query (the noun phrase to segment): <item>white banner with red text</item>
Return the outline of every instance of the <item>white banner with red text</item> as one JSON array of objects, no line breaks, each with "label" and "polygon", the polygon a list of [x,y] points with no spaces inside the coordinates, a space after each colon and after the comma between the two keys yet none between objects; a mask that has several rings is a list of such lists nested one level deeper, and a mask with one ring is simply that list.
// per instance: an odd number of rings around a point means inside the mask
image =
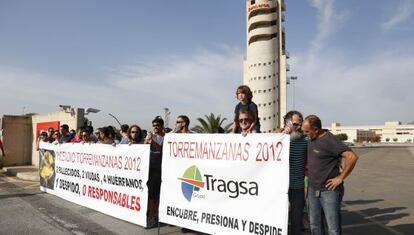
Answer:
[{"label": "white banner with red text", "polygon": [[289,160],[290,135],[268,133],[270,134],[248,134],[245,138],[240,134],[167,134],[164,140],[163,153],[161,195],[159,211],[160,221],[171,224],[210,234],[262,234],[272,235],[287,234],[288,212]]},{"label": "white banner with red text", "polygon": [[39,153],[40,190],[53,194],[69,201],[130,222],[136,224],[146,227],[146,218],[148,194],[146,183],[148,179],[149,159],[149,145],[118,145],[115,147],[111,145],[97,144],[86,144],[72,143],[57,145],[41,143]]}]

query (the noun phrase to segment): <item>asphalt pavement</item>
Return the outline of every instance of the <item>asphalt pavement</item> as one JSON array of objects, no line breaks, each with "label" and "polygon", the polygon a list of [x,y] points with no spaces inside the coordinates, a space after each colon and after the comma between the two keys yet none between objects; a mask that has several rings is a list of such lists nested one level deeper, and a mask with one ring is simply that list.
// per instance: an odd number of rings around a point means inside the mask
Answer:
[{"label": "asphalt pavement", "polygon": [[354,150],[360,157],[356,167],[345,183],[345,195],[342,208],[343,220],[343,230],[344,234],[414,234],[414,147],[397,147],[386,147],[354,148]]}]

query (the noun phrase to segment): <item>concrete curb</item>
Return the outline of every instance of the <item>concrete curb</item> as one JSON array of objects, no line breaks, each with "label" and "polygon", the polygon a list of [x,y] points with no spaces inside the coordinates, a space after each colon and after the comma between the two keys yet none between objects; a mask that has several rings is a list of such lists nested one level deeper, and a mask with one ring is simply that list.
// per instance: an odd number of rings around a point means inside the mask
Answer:
[{"label": "concrete curb", "polygon": [[4,167],[3,170],[4,171],[6,175],[12,176],[16,176],[17,178],[28,181],[39,182],[40,180],[39,171],[38,173],[38,168],[34,166],[18,166],[16,167]]},{"label": "concrete curb", "polygon": [[34,172],[36,173],[17,173],[16,177],[21,179],[23,180],[36,182],[40,182],[40,177],[38,172]]}]

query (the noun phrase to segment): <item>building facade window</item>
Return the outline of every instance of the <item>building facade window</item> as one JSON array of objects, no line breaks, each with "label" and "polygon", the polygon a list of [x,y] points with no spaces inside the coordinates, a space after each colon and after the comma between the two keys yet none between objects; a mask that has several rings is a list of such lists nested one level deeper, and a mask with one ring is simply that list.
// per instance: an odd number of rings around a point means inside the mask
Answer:
[{"label": "building facade window", "polygon": [[252,36],[248,41],[249,46],[252,43],[259,41],[267,41],[277,37],[277,33],[272,33],[274,34],[264,34]]},{"label": "building facade window", "polygon": [[264,15],[268,14],[275,13],[277,9],[276,8],[275,6],[274,8],[260,9],[255,10],[250,13],[248,17],[248,19],[249,19],[255,16],[260,15]]}]

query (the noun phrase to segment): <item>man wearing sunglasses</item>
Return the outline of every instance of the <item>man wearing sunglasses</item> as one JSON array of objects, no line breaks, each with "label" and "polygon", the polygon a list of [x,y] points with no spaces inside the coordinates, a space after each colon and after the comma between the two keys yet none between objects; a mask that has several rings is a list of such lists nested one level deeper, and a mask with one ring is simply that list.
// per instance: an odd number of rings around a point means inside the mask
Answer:
[{"label": "man wearing sunglasses", "polygon": [[150,166],[148,184],[148,196],[149,194],[147,228],[152,228],[156,226],[158,222],[158,212],[160,192],[161,178],[162,149],[164,137],[165,136],[164,129],[164,123],[163,119],[158,115],[152,122],[153,132],[148,132],[144,142],[144,144],[150,144]]},{"label": "man wearing sunglasses", "polygon": [[151,144],[151,151],[156,152],[161,152],[162,150],[162,146],[165,133],[164,132],[164,123],[163,119],[159,116],[157,116],[152,122],[153,132],[148,132],[144,143],[147,144]]},{"label": "man wearing sunglasses", "polygon": [[181,115],[177,117],[176,122],[176,126],[174,130],[169,133],[191,133],[191,131],[189,129],[190,119],[185,115]]},{"label": "man wearing sunglasses", "polygon": [[[191,131],[189,129],[190,119],[185,115],[181,115],[177,117],[176,121],[176,125],[175,128],[169,133],[191,133]],[[184,233],[193,232],[192,230],[185,228],[181,228],[181,232]]]}]

